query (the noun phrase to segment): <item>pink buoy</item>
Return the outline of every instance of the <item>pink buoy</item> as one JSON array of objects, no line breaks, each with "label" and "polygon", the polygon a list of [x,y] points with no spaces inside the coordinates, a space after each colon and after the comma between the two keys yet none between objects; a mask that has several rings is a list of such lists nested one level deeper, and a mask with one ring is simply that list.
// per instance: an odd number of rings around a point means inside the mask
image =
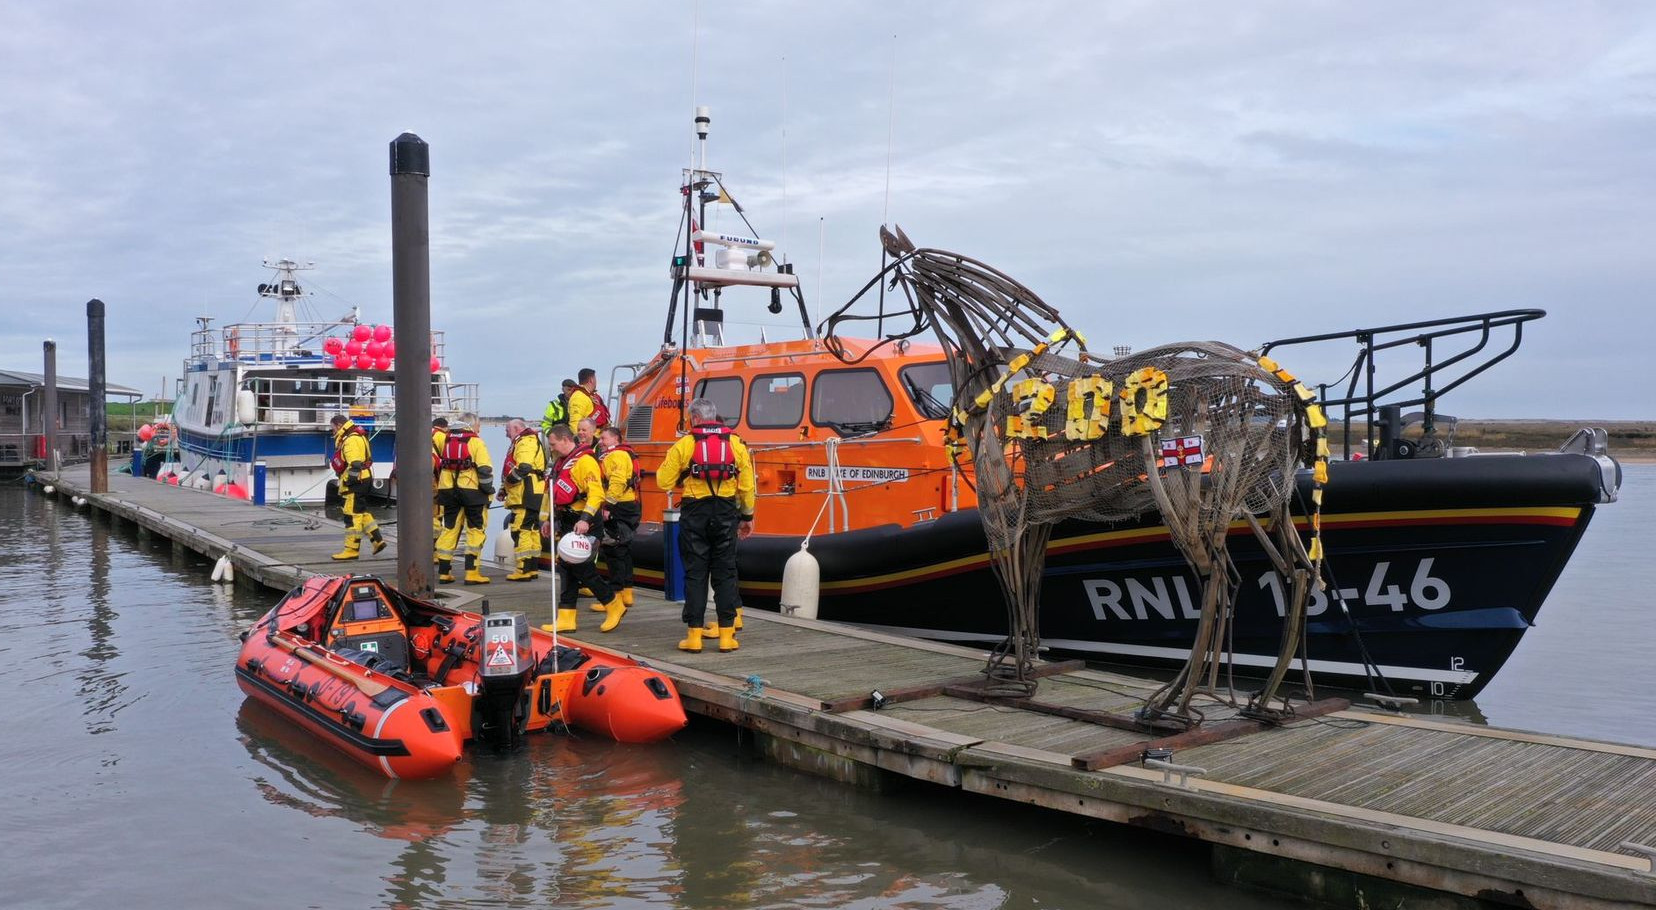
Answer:
[{"label": "pink buoy", "polygon": [[363,352],[372,358],[377,359],[382,356],[383,350],[383,343],[376,340],[367,341],[363,346]]},{"label": "pink buoy", "polygon": [[334,368],[342,370],[350,369],[354,360],[350,355],[343,353],[336,355],[333,362]]},{"label": "pink buoy", "polygon": [[387,325],[376,325],[373,331],[373,339],[378,342],[383,343],[387,340],[392,337],[392,328]]},{"label": "pink buoy", "polygon": [[383,353],[385,357],[391,358],[395,358],[395,346],[394,339],[388,339],[384,342],[383,349]]},{"label": "pink buoy", "polygon": [[139,441],[147,443],[152,439],[155,431],[154,427],[147,423],[139,428],[136,435]]},{"label": "pink buoy", "polygon": [[180,482],[180,477],[176,474],[170,474],[166,476],[166,481],[169,485],[178,486]]},{"label": "pink buoy", "polygon": [[352,339],[359,342],[365,342],[372,337],[372,330],[369,326],[360,324],[355,326],[352,332]]},{"label": "pink buoy", "polygon": [[324,342],[323,349],[326,354],[332,356],[336,356],[342,352],[344,344],[339,338],[330,336]]},{"label": "pink buoy", "polygon": [[222,493],[228,497],[240,500],[248,500],[250,497],[249,493],[240,484],[234,483],[227,483],[221,489]]},{"label": "pink buoy", "polygon": [[390,358],[383,357],[375,358],[373,369],[380,371],[387,371],[391,369],[392,362]]},{"label": "pink buoy", "polygon": [[374,362],[373,358],[364,353],[357,355],[355,361],[355,365],[357,369],[367,370],[372,368]]},{"label": "pink buoy", "polygon": [[433,356],[430,361],[430,368],[432,373],[438,373],[441,369],[441,361],[435,356]]},{"label": "pink buoy", "polygon": [[348,356],[354,358],[363,352],[364,343],[354,339],[344,344],[343,352]]}]

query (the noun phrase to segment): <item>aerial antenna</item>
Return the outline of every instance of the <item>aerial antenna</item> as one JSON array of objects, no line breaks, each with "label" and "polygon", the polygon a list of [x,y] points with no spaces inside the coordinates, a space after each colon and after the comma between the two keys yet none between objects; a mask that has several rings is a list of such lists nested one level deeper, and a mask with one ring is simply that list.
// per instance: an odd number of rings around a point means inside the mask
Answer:
[{"label": "aerial antenna", "polygon": [[888,142],[886,166],[885,199],[882,224],[889,225],[889,208],[891,189],[892,151],[894,136],[895,108],[896,44],[897,34],[892,36],[890,71],[890,82],[888,102]]},{"label": "aerial antenna", "polygon": [[813,322],[820,325],[820,301],[823,294],[822,275],[825,241],[825,218],[819,215],[819,251],[815,298],[813,300]]},{"label": "aerial antenna", "polygon": [[787,192],[787,127],[788,81],[787,59],[784,55],[781,59],[782,65],[782,118],[781,141],[781,209],[782,221],[780,249],[783,263],[787,262],[788,197]]},{"label": "aerial antenna", "polygon": [[[698,81],[699,22],[700,0],[696,0],[692,5],[693,11],[692,46],[692,61],[690,85],[692,108],[696,108]],[[692,141],[690,160],[692,169],[696,166],[696,142]],[[705,132],[700,136],[705,141]]]}]

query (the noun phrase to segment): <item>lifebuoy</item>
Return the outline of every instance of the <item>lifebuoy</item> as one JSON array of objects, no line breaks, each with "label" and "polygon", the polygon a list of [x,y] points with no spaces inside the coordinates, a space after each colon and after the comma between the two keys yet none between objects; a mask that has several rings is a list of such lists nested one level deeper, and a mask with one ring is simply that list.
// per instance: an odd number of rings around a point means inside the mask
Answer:
[{"label": "lifebuoy", "polygon": [[230,328],[226,334],[226,342],[228,355],[235,358],[239,353],[239,332],[234,328]]}]

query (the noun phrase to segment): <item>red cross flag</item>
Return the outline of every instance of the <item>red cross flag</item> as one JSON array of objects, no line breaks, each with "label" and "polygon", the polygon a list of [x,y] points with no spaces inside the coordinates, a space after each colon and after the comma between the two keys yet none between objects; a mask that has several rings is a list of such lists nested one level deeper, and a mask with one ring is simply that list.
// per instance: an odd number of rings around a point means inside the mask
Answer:
[{"label": "red cross flag", "polygon": [[1165,440],[1160,441],[1161,467],[1174,467],[1186,465],[1200,466],[1204,461],[1203,442],[1201,435],[1194,435]]}]

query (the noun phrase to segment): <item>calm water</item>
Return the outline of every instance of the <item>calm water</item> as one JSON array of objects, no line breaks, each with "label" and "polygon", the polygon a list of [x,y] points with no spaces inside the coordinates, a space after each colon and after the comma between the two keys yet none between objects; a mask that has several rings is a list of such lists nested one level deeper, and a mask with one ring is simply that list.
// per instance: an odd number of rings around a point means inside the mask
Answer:
[{"label": "calm water", "polygon": [[[535,737],[524,754],[471,756],[446,781],[387,782],[338,758],[244,700],[230,673],[240,629],[274,602],[269,595],[220,591],[206,583],[208,563],[170,550],[11,485],[0,487],[0,563],[9,584],[0,590],[0,683],[16,713],[0,743],[6,825],[0,826],[0,906],[573,907],[1268,907],[1276,904],[1210,884],[1200,848],[1142,832],[921,787],[879,797],[746,758],[734,730],[697,728],[660,747],[620,747],[592,738]],[[1621,502],[1601,512],[1534,631],[1477,705],[1450,708],[1503,725],[1656,744],[1656,693],[1649,670],[1646,593],[1656,585],[1656,466],[1631,466]]]}]

